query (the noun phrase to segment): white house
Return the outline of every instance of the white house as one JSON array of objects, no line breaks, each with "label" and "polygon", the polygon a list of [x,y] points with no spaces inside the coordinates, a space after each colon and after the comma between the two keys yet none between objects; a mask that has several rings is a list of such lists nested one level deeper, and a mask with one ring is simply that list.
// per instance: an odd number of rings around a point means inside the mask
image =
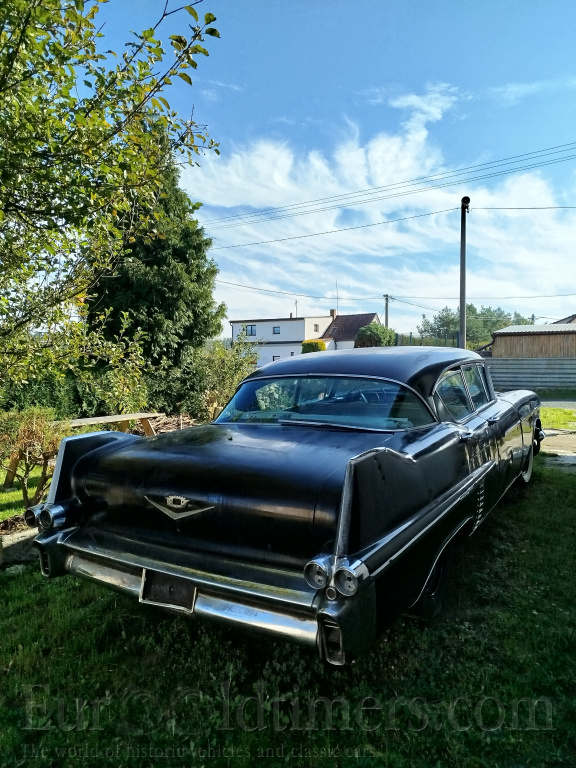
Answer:
[{"label": "white house", "polygon": [[301,345],[304,340],[320,338],[329,326],[336,314],[335,310],[330,310],[330,316],[277,318],[269,319],[247,319],[230,321],[233,342],[244,327],[249,340],[253,341],[260,346],[257,365],[261,366],[278,359],[301,354]]},{"label": "white house", "polygon": [[244,328],[248,337],[259,345],[257,367],[279,359],[301,354],[302,341],[321,338],[325,341],[327,349],[353,348],[355,336],[359,328],[372,322],[379,322],[378,315],[374,313],[354,315],[339,315],[332,309],[329,316],[276,318],[272,319],[247,319],[230,321],[233,342]]}]

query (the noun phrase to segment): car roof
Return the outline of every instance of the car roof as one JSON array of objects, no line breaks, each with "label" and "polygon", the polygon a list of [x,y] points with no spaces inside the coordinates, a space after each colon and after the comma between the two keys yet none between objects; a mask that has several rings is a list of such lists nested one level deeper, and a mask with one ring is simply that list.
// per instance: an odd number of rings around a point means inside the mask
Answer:
[{"label": "car roof", "polygon": [[449,347],[405,346],[399,347],[364,348],[310,353],[287,358],[267,364],[249,375],[246,380],[275,376],[328,375],[356,375],[388,378],[408,385],[424,397],[429,397],[438,378],[444,371],[465,361],[476,362],[483,359],[480,355],[467,350]]}]

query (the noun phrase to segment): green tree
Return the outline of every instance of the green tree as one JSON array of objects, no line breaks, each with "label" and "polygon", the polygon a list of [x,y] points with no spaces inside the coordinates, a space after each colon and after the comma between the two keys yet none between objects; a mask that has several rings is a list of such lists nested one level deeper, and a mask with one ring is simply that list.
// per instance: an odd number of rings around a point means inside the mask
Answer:
[{"label": "green tree", "polygon": [[355,348],[394,346],[396,336],[395,331],[382,325],[373,322],[359,329],[356,335],[354,343]]},{"label": "green tree", "polygon": [[426,315],[422,315],[422,323],[417,327],[418,333],[422,336],[426,336],[443,337],[444,335],[458,330],[459,326],[459,314],[448,307],[441,309],[430,321]]},{"label": "green tree", "polygon": [[95,22],[101,0],[86,9],[83,0],[2,0],[0,7],[0,245],[0,381],[24,381],[36,369],[46,369],[109,353],[97,325],[87,329],[82,321],[86,311],[82,299],[102,274],[112,272],[129,245],[141,233],[154,234],[154,220],[147,212],[155,209],[162,188],[163,174],[180,151],[192,162],[203,149],[217,146],[194,121],[179,118],[162,94],[176,76],[191,84],[189,71],[197,67],[197,58],[208,53],[202,44],[206,36],[219,36],[209,12],[200,23],[195,7],[185,6],[192,24],[190,36],[171,35],[171,53],[168,57],[157,35],[158,25],[173,13],[163,2],[156,26],[135,35],[120,58],[111,51],[104,53],[103,36]]},{"label": "green tree", "polygon": [[[491,342],[491,334],[495,331],[510,325],[525,324],[530,324],[531,320],[516,312],[512,313],[507,312],[499,307],[495,308],[489,306],[478,309],[474,304],[466,304],[466,328],[467,344],[472,347]],[[446,335],[451,336],[459,332],[459,308],[455,312],[446,306],[429,320],[426,315],[422,315],[422,322],[417,328],[420,335],[426,337],[435,337],[442,338]]]},{"label": "green tree", "polygon": [[98,324],[103,309],[109,309],[104,326],[106,338],[111,339],[119,334],[125,314],[130,319],[126,334],[134,334],[139,328],[143,333],[142,346],[145,359],[156,366],[165,358],[171,365],[180,365],[185,351],[191,347],[201,347],[207,339],[214,337],[221,331],[221,322],[225,313],[225,305],[213,302],[213,292],[217,266],[206,254],[211,243],[191,215],[197,206],[193,205],[186,193],[178,188],[178,170],[173,166],[164,173],[164,185],[160,201],[151,213],[158,221],[153,235],[136,237],[113,275],[104,275],[97,284],[89,300],[89,319]]},{"label": "green tree", "polygon": [[240,333],[231,346],[220,339],[210,340],[201,348],[186,348],[179,366],[161,365],[147,376],[150,401],[156,409],[171,413],[186,412],[201,420],[207,420],[213,416],[215,408],[224,406],[232,396],[239,382],[254,370],[258,355],[258,345],[248,339],[245,333]]}]

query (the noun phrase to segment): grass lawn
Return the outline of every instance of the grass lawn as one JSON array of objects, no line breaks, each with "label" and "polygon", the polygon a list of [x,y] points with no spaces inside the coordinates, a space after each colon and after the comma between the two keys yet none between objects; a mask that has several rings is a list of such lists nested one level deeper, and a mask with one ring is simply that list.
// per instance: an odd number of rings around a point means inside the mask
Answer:
[{"label": "grass lawn", "polygon": [[[6,473],[2,470],[0,473],[0,522],[16,514],[21,515],[24,513],[25,509],[19,482],[15,480],[12,488],[7,490],[2,490],[2,486]],[[40,467],[34,469],[28,485],[31,494],[38,484],[38,479],[41,473]]]},{"label": "grass lawn", "polygon": [[406,616],[396,622],[378,641],[371,654],[344,669],[325,668],[312,652],[287,643],[223,629],[209,622],[190,622],[141,608],[135,601],[70,576],[45,581],[34,566],[0,572],[3,607],[0,613],[0,724],[0,766],[239,766],[266,765],[455,768],[573,766],[576,749],[576,475],[543,468],[536,459],[533,482],[523,497],[511,491],[455,560],[442,615],[429,628]]},{"label": "grass lawn", "polygon": [[541,407],[541,420],[544,431],[546,428],[553,429],[567,429],[576,428],[576,410],[561,408]]}]

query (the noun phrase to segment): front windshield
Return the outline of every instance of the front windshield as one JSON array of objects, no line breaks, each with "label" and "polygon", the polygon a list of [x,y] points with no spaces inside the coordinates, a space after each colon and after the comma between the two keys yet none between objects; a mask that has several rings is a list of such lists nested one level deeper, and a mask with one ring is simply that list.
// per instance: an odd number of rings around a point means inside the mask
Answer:
[{"label": "front windshield", "polygon": [[420,399],[411,391],[399,384],[387,381],[356,377],[322,376],[299,376],[248,380],[242,385],[217,419],[216,423],[299,423],[322,424],[364,429],[389,430],[408,429],[427,425],[434,422],[432,415]]}]

